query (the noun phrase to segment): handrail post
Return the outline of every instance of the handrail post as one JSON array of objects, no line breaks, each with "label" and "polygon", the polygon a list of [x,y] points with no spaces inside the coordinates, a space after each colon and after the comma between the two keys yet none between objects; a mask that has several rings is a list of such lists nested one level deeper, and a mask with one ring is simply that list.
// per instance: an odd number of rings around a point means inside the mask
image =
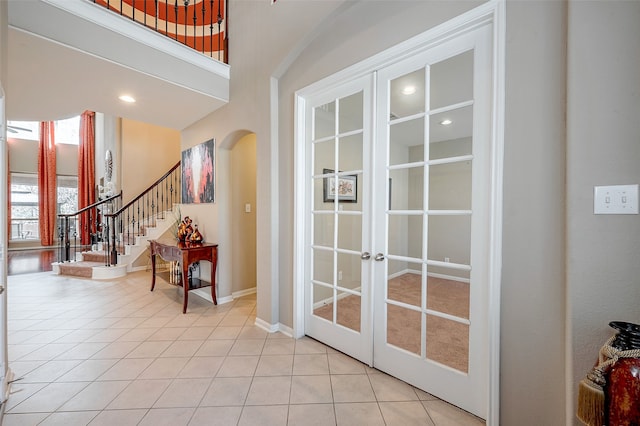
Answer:
[{"label": "handrail post", "polygon": [[64,250],[65,248],[64,255],[64,260],[65,262],[70,261],[70,236],[69,238],[70,230],[69,217],[65,215],[64,220]]},{"label": "handrail post", "polygon": [[117,265],[117,256],[116,235],[117,230],[115,224],[115,215],[111,215],[113,216],[110,216],[111,220],[111,243],[112,241],[111,254],[110,265]]}]

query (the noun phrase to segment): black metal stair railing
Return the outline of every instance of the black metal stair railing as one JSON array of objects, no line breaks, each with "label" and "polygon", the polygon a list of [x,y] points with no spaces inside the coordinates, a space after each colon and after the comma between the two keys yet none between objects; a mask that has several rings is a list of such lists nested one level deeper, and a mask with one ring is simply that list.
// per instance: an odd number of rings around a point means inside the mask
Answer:
[{"label": "black metal stair railing", "polygon": [[73,213],[58,215],[58,262],[67,262],[76,261],[77,253],[88,247],[81,244],[78,240],[82,232],[87,233],[90,239],[90,245],[98,244],[102,244],[106,238],[104,223],[104,218],[106,213],[119,209],[122,201],[122,191],[118,194],[104,199],[83,208]]},{"label": "black metal stair railing", "polygon": [[118,265],[118,253],[126,253],[126,245],[135,245],[137,236],[145,235],[146,228],[156,226],[156,219],[165,218],[166,213],[173,210],[176,203],[181,203],[181,176],[180,161],[167,172],[139,195],[115,211],[105,215],[105,226],[107,237],[105,253],[105,265],[109,266]]},{"label": "black metal stair railing", "polygon": [[213,58],[228,64],[228,0],[89,0],[144,26],[175,40],[193,49]]}]

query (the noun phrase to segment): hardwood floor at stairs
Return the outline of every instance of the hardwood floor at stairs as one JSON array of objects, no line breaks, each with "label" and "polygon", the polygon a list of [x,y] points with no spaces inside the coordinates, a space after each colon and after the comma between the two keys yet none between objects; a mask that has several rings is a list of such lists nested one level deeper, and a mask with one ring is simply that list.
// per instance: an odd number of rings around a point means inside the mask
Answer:
[{"label": "hardwood floor at stairs", "polygon": [[51,263],[56,261],[57,256],[56,249],[34,249],[32,250],[20,250],[8,251],[7,259],[8,265],[8,275],[15,275],[51,271],[52,269]]}]

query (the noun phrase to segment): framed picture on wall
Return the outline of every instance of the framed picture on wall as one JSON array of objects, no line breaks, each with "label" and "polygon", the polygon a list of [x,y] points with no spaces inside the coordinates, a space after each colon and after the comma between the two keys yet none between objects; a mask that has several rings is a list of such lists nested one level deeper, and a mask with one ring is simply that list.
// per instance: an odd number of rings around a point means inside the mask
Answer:
[{"label": "framed picture on wall", "polygon": [[182,174],[182,203],[186,204],[199,203],[213,203],[215,199],[214,195],[215,165],[214,159],[215,153],[215,140],[212,139],[183,151],[181,160]]},{"label": "framed picture on wall", "polygon": [[[324,178],[323,185],[323,202],[333,202],[337,196],[339,202],[357,202],[357,175],[349,175],[347,176],[338,176],[336,185],[336,179],[332,177],[328,178]],[[329,174],[334,173],[334,170],[328,169],[323,169],[323,174]]]}]

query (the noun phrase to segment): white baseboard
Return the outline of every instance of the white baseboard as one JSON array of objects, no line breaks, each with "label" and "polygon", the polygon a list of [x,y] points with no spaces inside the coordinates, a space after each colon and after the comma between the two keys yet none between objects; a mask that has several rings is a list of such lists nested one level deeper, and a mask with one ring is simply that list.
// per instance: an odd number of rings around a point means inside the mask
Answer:
[{"label": "white baseboard", "polygon": [[289,337],[293,337],[293,329],[281,323],[271,324],[259,318],[256,318],[255,325],[260,328],[270,333],[274,333],[279,332]]},{"label": "white baseboard", "polygon": [[[427,276],[435,278],[447,279],[448,280],[460,282],[468,283],[471,281],[467,278],[465,278],[449,275],[437,273],[429,272]],[[422,273],[421,271],[409,269],[406,269],[395,273],[388,276],[388,279],[396,278],[406,274],[412,274],[421,275]]]},{"label": "white baseboard", "polygon": [[[231,296],[217,297],[218,305],[224,304],[232,302],[236,299],[247,295],[256,293],[256,287],[251,288],[233,292]],[[211,295],[210,287],[203,288],[192,290],[190,292],[212,303],[213,303],[213,299]]]}]

